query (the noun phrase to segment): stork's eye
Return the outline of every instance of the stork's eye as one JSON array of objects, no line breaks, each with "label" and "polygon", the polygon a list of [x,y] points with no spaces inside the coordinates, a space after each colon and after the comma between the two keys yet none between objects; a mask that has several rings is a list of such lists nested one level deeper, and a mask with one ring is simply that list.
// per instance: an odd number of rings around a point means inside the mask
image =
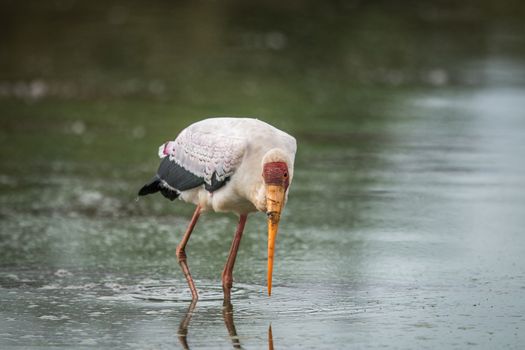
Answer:
[{"label": "stork's eye", "polygon": [[283,174],[284,178],[287,178],[288,177],[288,173],[286,172]]}]

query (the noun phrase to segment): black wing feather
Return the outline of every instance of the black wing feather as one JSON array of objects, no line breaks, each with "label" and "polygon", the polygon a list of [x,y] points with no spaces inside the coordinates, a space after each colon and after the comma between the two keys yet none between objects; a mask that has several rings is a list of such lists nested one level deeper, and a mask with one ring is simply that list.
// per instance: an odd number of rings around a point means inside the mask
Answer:
[{"label": "black wing feather", "polygon": [[156,175],[146,184],[140,189],[138,195],[141,196],[158,192],[160,191],[163,196],[171,200],[175,199],[179,196],[180,192],[200,186],[204,183],[204,179],[195,175],[174,162],[169,160],[169,157],[164,157],[161,162]]},{"label": "black wing feather", "polygon": [[210,185],[206,183],[205,185],[205,189],[210,192],[213,192],[223,186],[229,181],[230,177],[226,177],[225,179],[221,181],[217,180],[217,179],[215,172],[211,178],[211,185]]},{"label": "black wing feather", "polygon": [[175,162],[170,160],[168,156],[162,159],[156,176],[140,189],[139,196],[155,193],[160,191],[163,196],[171,200],[175,199],[179,196],[180,192],[200,186],[204,184],[206,191],[213,192],[226,184],[230,178],[228,177],[221,181],[218,181],[214,173],[212,177],[212,181],[211,185],[206,184],[203,178],[196,175],[180,166]]},{"label": "black wing feather", "polygon": [[169,186],[178,190],[179,191],[183,191],[191,189],[200,186],[204,183],[204,179],[195,175],[191,172],[185,169],[174,161],[170,161],[169,157],[166,157],[162,160],[156,175],[162,180],[166,182]]}]

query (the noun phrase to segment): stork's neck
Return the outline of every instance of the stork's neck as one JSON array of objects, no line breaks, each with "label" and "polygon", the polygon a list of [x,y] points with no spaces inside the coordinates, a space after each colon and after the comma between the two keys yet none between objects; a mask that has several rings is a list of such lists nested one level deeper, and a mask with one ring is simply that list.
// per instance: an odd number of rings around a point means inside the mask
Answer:
[{"label": "stork's neck", "polygon": [[274,162],[283,162],[287,164],[289,168],[291,161],[290,157],[283,149],[279,148],[273,148],[266,152],[263,157],[261,167],[262,165],[264,168],[264,164]]}]

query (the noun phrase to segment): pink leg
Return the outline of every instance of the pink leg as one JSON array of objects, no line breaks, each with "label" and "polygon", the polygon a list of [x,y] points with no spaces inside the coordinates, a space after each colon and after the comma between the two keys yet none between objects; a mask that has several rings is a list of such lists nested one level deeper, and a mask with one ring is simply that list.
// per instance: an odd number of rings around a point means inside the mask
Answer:
[{"label": "pink leg", "polygon": [[201,208],[198,205],[195,210],[191,220],[185,233],[181,241],[176,249],[176,254],[177,258],[188,284],[192,294],[192,300],[194,301],[198,300],[198,294],[187,263],[187,257],[185,252],[185,248],[188,241],[198,219],[200,215]]},{"label": "pink leg", "polygon": [[229,301],[231,297],[231,290],[233,282],[233,270],[236,258],[237,253],[240,243],[245,225],[247,218],[247,214],[241,214],[240,218],[230,250],[228,258],[222,273],[222,283],[224,295],[225,300]]}]

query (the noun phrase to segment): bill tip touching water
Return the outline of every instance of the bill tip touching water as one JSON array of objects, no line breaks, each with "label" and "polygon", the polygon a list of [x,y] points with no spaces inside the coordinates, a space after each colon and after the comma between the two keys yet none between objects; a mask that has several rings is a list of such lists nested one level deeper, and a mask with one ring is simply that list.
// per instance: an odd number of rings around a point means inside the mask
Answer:
[{"label": "bill tip touching water", "polygon": [[140,189],[139,196],[160,192],[165,197],[171,200],[180,199],[196,206],[193,216],[176,250],[177,258],[191,291],[193,300],[198,300],[198,294],[189,269],[185,248],[201,213],[206,211],[225,212],[232,212],[239,215],[239,221],[222,274],[222,285],[225,299],[230,300],[233,281],[233,270],[244,227],[249,213],[260,211],[267,213],[268,237],[268,266],[267,275],[268,295],[271,295],[275,242],[281,215],[287,199],[289,187],[293,178],[296,141],[294,137],[260,120],[249,118],[210,118],[195,123],[182,130],[176,138],[161,145],[158,152],[161,162],[156,174],[151,180]]}]

